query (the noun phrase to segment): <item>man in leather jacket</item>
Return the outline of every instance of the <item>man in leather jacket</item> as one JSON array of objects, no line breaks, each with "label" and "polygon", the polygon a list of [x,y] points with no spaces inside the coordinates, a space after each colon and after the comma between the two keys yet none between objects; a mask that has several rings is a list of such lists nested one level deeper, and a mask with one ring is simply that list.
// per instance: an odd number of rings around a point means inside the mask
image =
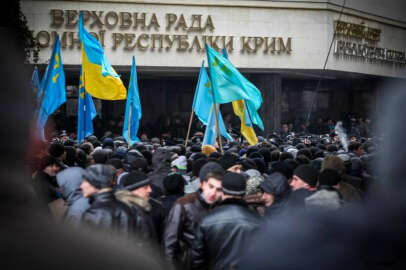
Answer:
[{"label": "man in leather jacket", "polygon": [[164,238],[165,258],[170,268],[188,269],[190,265],[189,261],[190,257],[190,249],[195,236],[195,230],[200,221],[208,212],[212,205],[220,199],[222,194],[221,183],[224,173],[224,169],[217,163],[213,162],[209,162],[202,167],[199,173],[200,182],[200,190],[182,197],[177,200],[169,213],[164,234]]},{"label": "man in leather jacket", "polygon": [[116,199],[112,185],[115,172],[110,166],[101,164],[91,166],[86,169],[83,175],[83,181],[81,185],[83,196],[89,198],[90,208],[83,213],[82,218],[82,222],[93,228],[113,234],[127,235],[132,233],[133,219],[129,208],[125,205]]},{"label": "man in leather jacket", "polygon": [[223,193],[222,200],[207,216],[202,219],[196,231],[196,236],[192,246],[191,259],[191,269],[236,269],[243,250],[245,250],[249,247],[248,243],[249,239],[259,227],[259,216],[249,209],[248,205],[243,198],[246,191],[246,181],[243,175],[231,172],[227,172],[224,176],[222,184]]}]

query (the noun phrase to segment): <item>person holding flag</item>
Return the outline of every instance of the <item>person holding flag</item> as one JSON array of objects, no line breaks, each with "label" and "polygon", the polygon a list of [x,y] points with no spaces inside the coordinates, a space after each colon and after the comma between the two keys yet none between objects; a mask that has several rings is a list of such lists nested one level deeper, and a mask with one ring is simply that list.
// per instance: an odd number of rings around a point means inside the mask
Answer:
[{"label": "person holding flag", "polygon": [[63,66],[60,49],[60,44],[59,35],[57,35],[52,52],[50,61],[48,65],[47,70],[41,82],[40,91],[42,91],[42,95],[39,107],[37,120],[37,125],[40,138],[45,141],[44,128],[49,116],[53,114],[62,104],[66,102],[65,76]]},{"label": "person holding flag", "polygon": [[136,65],[135,57],[133,56],[132,60],[132,64],[131,73],[128,91],[127,97],[125,117],[123,129],[123,136],[127,142],[130,148],[135,142],[140,141],[137,135],[138,130],[139,126],[139,122],[142,116],[141,105],[138,88]]}]

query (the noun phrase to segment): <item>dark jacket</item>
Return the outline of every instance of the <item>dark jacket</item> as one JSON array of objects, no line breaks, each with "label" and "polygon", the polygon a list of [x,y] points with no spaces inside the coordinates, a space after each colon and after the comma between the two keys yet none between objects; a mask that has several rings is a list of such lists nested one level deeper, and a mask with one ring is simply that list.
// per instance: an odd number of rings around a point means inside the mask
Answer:
[{"label": "dark jacket", "polygon": [[155,246],[158,244],[158,240],[157,235],[151,214],[151,206],[147,199],[141,198],[137,196],[126,190],[120,190],[115,192],[116,199],[125,204],[130,208],[133,220],[133,230],[138,240],[137,244],[140,246]]},{"label": "dark jacket", "polygon": [[89,226],[98,230],[105,231],[111,233],[116,233],[122,235],[131,234],[133,231],[133,226],[134,222],[131,214],[131,210],[125,205],[117,200],[115,196],[114,191],[110,188],[105,188],[96,193],[89,197],[90,208],[82,215],[82,221]]},{"label": "dark jacket", "polygon": [[152,192],[150,196],[156,198],[161,197],[164,193],[163,179],[166,177],[171,170],[170,164],[171,160],[171,154],[168,150],[164,149],[158,149],[154,154],[152,158],[152,165],[154,170],[148,174],[148,178],[151,180],[151,184]]},{"label": "dark jacket", "polygon": [[189,255],[192,244],[195,237],[195,231],[202,217],[203,217],[208,213],[210,206],[206,203],[201,195],[201,191],[199,191],[185,196],[178,199],[175,203],[169,214],[166,225],[164,235],[164,240],[165,258],[170,267],[174,268],[177,266],[186,269],[189,267]]},{"label": "dark jacket", "polygon": [[166,220],[168,216],[170,211],[175,203],[178,199],[184,196],[185,195],[175,194],[171,194],[161,197],[162,205],[164,212],[165,220]]},{"label": "dark jacket", "polygon": [[158,242],[161,243],[162,241],[164,231],[165,223],[165,218],[164,209],[161,202],[160,201],[150,197],[148,201],[151,207],[150,215],[151,215],[156,232],[157,232]]},{"label": "dark jacket", "polygon": [[49,176],[49,175],[41,170],[42,171],[38,171],[33,180],[33,186],[38,198],[43,205],[46,206],[51,202],[59,198],[58,192],[57,189],[58,188],[54,177]]},{"label": "dark jacket", "polygon": [[241,255],[249,246],[249,239],[259,227],[259,217],[251,211],[245,201],[238,199],[227,199],[223,201],[204,218],[202,220],[196,231],[196,237],[193,243],[191,255],[191,269],[236,269]]},{"label": "dark jacket", "polygon": [[286,204],[286,207],[291,208],[300,208],[305,207],[305,199],[313,194],[314,194],[315,191],[310,191],[304,188],[301,188],[291,193],[289,199]]}]

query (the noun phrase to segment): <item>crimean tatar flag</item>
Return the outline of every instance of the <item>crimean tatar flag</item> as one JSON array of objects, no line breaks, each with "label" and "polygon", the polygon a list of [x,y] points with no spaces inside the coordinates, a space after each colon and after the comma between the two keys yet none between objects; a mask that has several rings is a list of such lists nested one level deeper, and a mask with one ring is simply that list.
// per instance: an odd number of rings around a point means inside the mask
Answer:
[{"label": "crimean tatar flag", "polygon": [[[240,116],[239,117],[241,121],[241,126],[240,131],[243,137],[247,140],[250,145],[255,145],[258,143],[258,139],[254,130],[251,119],[250,118],[250,114],[244,100],[234,100],[236,101],[232,101],[233,110],[235,114],[235,115]],[[227,60],[228,58],[227,53],[225,49],[222,50],[223,55]]]},{"label": "crimean tatar flag", "polygon": [[126,140],[129,146],[132,146],[136,142],[140,141],[138,137],[137,138],[137,134],[139,127],[139,122],[142,116],[141,104],[139,94],[137,78],[136,63],[134,55],[132,61],[132,66],[127,98],[126,107],[125,117],[123,129],[123,136]]},{"label": "crimean tatar flag", "polygon": [[94,105],[93,100],[90,94],[85,91],[83,74],[81,71],[80,78],[79,86],[78,103],[78,120],[77,139],[79,144],[87,137],[93,134],[94,130],[92,120],[97,116],[97,112]]},{"label": "crimean tatar flag", "polygon": [[43,93],[43,99],[39,109],[38,114],[37,125],[42,139],[45,139],[44,132],[44,128],[47,121],[48,117],[56,111],[66,101],[65,76],[63,66],[60,49],[60,43],[59,36],[57,35],[51,56],[50,61],[48,65],[47,70],[42,80],[40,88]]}]

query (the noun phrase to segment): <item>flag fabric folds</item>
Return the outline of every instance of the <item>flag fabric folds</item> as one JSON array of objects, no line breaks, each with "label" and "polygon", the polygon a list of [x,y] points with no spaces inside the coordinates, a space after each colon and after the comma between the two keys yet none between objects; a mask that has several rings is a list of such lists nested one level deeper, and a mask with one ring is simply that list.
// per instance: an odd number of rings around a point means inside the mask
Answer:
[{"label": "flag fabric folds", "polygon": [[[197,87],[196,86],[195,94],[192,107],[197,116],[202,123],[208,127],[209,127],[209,124],[215,125],[215,114],[213,113],[214,122],[210,122],[211,112],[213,112],[213,95],[211,86],[211,82],[208,75],[206,70],[204,67],[204,60],[202,66],[200,70]],[[218,107],[218,117],[220,133],[223,137],[230,141],[233,140],[232,136],[227,132],[219,107]],[[210,143],[211,145],[214,143]]]},{"label": "flag fabric folds", "polygon": [[130,146],[136,142],[140,141],[137,135],[138,130],[139,126],[139,122],[142,116],[141,104],[139,94],[137,78],[136,65],[135,57],[133,55],[132,62],[132,66],[130,80],[127,97],[125,117],[123,129],[123,136],[126,140]]},{"label": "flag fabric folds", "polygon": [[208,122],[206,126],[205,132],[202,144],[202,146],[207,145],[214,145],[217,135],[216,123],[214,103],[210,108]]},{"label": "flag fabric folds", "polygon": [[231,102],[237,100],[245,100],[245,105],[250,115],[250,120],[262,130],[264,129],[262,121],[257,111],[260,107],[262,103],[262,99],[261,92],[250,82],[224,57],[208,45],[206,43],[206,48],[209,70],[212,83],[212,88],[214,93],[215,103],[222,104]]},{"label": "flag fabric folds", "polygon": [[98,41],[83,27],[83,15],[80,11],[78,26],[79,24],[79,36],[81,44],[82,58],[82,71],[85,77],[85,82],[84,82],[86,91],[94,97],[106,100],[121,100],[126,98],[126,90],[119,76],[110,64],[106,57],[102,47]]},{"label": "flag fabric folds", "polygon": [[77,139],[79,144],[87,137],[94,133],[92,120],[97,116],[97,112],[94,105],[93,100],[90,94],[86,92],[84,84],[83,74],[81,69],[79,86],[78,101],[78,120]]},{"label": "flag fabric folds", "polygon": [[[233,110],[235,114],[235,115],[240,116],[239,117],[241,121],[241,126],[240,131],[243,137],[247,140],[250,145],[255,145],[258,143],[258,139],[254,130],[251,119],[250,118],[250,114],[244,100],[234,100],[236,101],[232,101]],[[224,47],[222,51],[224,58],[228,59],[227,53]]]},{"label": "flag fabric folds", "polygon": [[58,109],[62,104],[66,102],[65,77],[61,55],[60,50],[60,43],[59,36],[57,35],[51,56],[50,61],[48,65],[47,70],[42,80],[40,88],[44,91],[44,95],[43,100],[38,113],[37,124],[42,139],[45,139],[44,132],[44,128],[47,121],[48,117]]},{"label": "flag fabric folds", "polygon": [[196,87],[193,103],[192,107],[196,115],[203,124],[206,125],[209,119],[210,110],[213,103],[213,100],[211,92],[211,83],[207,73],[204,67],[204,61],[203,59],[198,79],[198,83]]},{"label": "flag fabric folds", "polygon": [[255,145],[258,143],[258,139],[252,125],[246,123],[249,122],[250,124],[249,116],[247,112],[244,100],[238,100],[232,102],[233,110],[236,116],[237,114],[241,120],[241,126],[240,131],[243,136],[248,142],[251,145]]}]

